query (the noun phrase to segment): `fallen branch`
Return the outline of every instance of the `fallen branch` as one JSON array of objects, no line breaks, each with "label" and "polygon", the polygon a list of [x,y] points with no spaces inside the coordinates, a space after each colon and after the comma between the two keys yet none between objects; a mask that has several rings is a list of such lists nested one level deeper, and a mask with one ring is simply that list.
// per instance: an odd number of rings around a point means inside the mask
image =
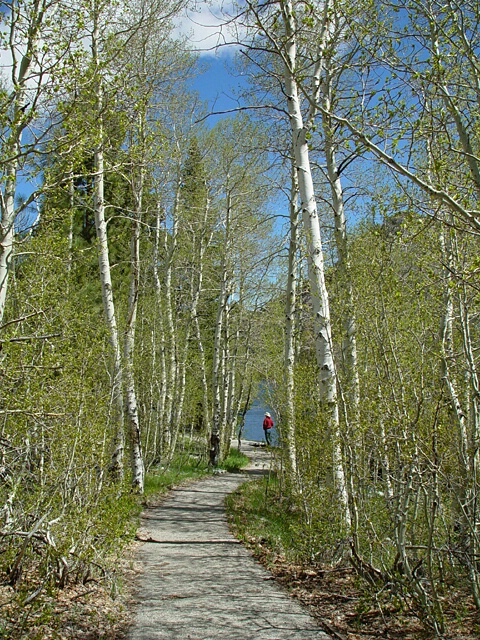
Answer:
[{"label": "fallen branch", "polygon": [[55,413],[47,412],[35,413],[27,410],[21,409],[8,409],[4,410],[0,410],[0,415],[17,414],[25,414],[35,418],[44,417],[64,417],[67,413]]},{"label": "fallen branch", "polygon": [[384,582],[384,577],[381,572],[372,565],[361,558],[358,554],[353,544],[351,544],[351,554],[349,557],[350,561],[357,573],[373,586],[377,585],[380,582]]},{"label": "fallen branch", "polygon": [[0,340],[0,344],[8,343],[25,342],[29,342],[33,340],[44,340],[57,337],[61,337],[63,335],[60,333],[53,333],[55,334],[41,335],[39,336],[35,335],[15,337],[7,339]]},{"label": "fallen branch", "polygon": [[234,538],[222,538],[200,539],[194,539],[162,540],[156,539],[148,535],[136,534],[135,540],[143,542],[147,542],[161,544],[167,544],[172,545],[177,544],[181,545],[192,544],[220,544],[224,543],[233,544],[240,544],[242,543]]},{"label": "fallen branch", "polygon": [[318,622],[319,620],[319,625],[329,634],[333,637],[334,637],[338,640],[346,640],[345,636],[339,633],[329,624],[325,622],[322,618],[318,617],[317,618]]},{"label": "fallen branch", "polygon": [[0,327],[0,331],[12,324],[14,324],[22,322],[32,317],[39,315],[43,313],[43,311],[37,311],[30,314],[23,316],[24,317],[14,319],[9,321],[5,323]]}]

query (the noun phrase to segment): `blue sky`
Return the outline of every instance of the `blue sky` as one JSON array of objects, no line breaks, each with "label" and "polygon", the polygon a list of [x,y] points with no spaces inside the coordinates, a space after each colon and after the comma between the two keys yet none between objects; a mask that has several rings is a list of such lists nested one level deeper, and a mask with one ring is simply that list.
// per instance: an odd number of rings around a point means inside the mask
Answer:
[{"label": "blue sky", "polygon": [[202,99],[207,101],[210,108],[214,111],[221,111],[235,108],[239,104],[235,99],[235,93],[241,85],[241,78],[236,77],[229,72],[227,66],[231,60],[230,56],[219,55],[206,57],[201,61],[209,67],[205,72],[197,76],[192,84],[192,88],[199,93]]},{"label": "blue sky", "polygon": [[[218,47],[219,42],[224,44],[229,42],[229,36],[223,26],[225,20],[223,11],[227,5],[223,4],[221,9],[218,0],[213,0],[208,4],[202,1],[197,4],[197,11],[189,10],[176,20],[175,35],[181,37],[186,37],[191,48],[199,54],[200,62],[206,70],[191,81],[191,86],[207,104],[208,111],[222,111],[234,109],[239,105],[235,97],[242,84],[242,79],[236,74],[230,72],[236,48],[236,45]],[[39,185],[32,181],[30,176],[19,175],[18,186],[18,196],[26,199]],[[207,126],[213,126],[222,116],[210,116],[206,121]]]},{"label": "blue sky", "polygon": [[[212,0],[208,2],[200,1],[195,4],[195,10],[187,9],[176,20],[175,36],[186,37],[190,47],[199,54],[200,60],[208,69],[193,81],[192,88],[199,93],[202,99],[207,101],[210,109],[217,111],[232,109],[239,105],[235,98],[235,92],[242,83],[242,79],[235,74],[229,73],[228,66],[232,66],[233,59],[238,46],[234,41],[235,36],[228,32],[224,22],[228,21],[229,3],[218,0]],[[217,119],[212,117],[208,121],[212,123]]]}]

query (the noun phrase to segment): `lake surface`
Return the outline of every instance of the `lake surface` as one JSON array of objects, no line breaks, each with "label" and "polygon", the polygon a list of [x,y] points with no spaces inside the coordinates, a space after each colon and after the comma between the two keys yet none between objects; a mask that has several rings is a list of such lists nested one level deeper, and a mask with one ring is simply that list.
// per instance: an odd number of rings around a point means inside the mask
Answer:
[{"label": "lake surface", "polygon": [[[255,401],[250,410],[246,413],[245,420],[245,424],[242,437],[243,439],[255,441],[264,441],[263,423],[265,411],[270,411],[275,424],[275,417],[271,411],[265,405],[258,401]],[[272,431],[272,438],[275,442],[276,432],[275,427]]]}]

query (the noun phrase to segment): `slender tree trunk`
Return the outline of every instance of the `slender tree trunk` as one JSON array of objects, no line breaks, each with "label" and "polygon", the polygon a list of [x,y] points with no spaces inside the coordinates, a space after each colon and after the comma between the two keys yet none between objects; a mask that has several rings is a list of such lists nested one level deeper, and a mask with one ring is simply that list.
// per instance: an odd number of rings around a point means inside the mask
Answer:
[{"label": "slender tree trunk", "polygon": [[198,314],[194,318],[196,340],[199,351],[200,361],[200,369],[203,398],[203,416],[206,429],[210,430],[211,426],[210,421],[210,408],[209,391],[208,386],[205,353]]},{"label": "slender tree trunk", "polygon": [[[459,460],[464,478],[463,488],[466,487],[469,466],[468,459],[468,424],[467,415],[462,406],[456,378],[454,372],[456,361],[453,338],[454,307],[453,290],[453,275],[455,268],[451,241],[446,238],[449,231],[442,227],[440,233],[440,241],[444,265],[444,312],[441,322],[441,345],[443,378],[452,403],[453,409],[457,419],[459,440]],[[460,496],[460,502],[464,504],[466,495]]]},{"label": "slender tree trunk", "polygon": [[220,444],[220,458],[224,458],[227,445],[226,446],[228,418],[227,414],[229,397],[231,392],[230,385],[231,380],[230,375],[231,356],[230,349],[230,306],[228,302],[230,293],[227,289],[227,301],[224,314],[224,322],[222,342],[221,382],[222,380],[221,397],[221,406],[220,435],[221,439]]},{"label": "slender tree trunk", "polygon": [[141,168],[137,185],[133,176],[133,191],[135,206],[134,217],[132,221],[131,252],[131,275],[128,305],[128,314],[125,332],[124,349],[126,409],[129,424],[132,470],[132,485],[139,493],[143,493],[144,487],[144,477],[145,473],[142,449],[134,370],[135,337],[139,290],[140,264],[140,227],[142,212],[143,185],[144,181],[143,168]]},{"label": "slender tree trunk", "polygon": [[329,301],[326,287],[322,241],[310,164],[309,153],[296,78],[296,45],[295,40],[296,26],[292,5],[289,0],[282,0],[281,5],[287,36],[285,48],[285,59],[284,78],[298,180],[304,230],[307,238],[309,276],[314,316],[316,354],[319,371],[319,400],[325,411],[332,440],[334,477],[344,519],[347,525],[351,523],[341,451],[341,442],[339,424],[338,400],[336,386],[336,371],[333,355]]},{"label": "slender tree trunk", "polygon": [[[3,195],[2,193],[0,232],[1,236],[0,245],[0,323],[2,323],[5,311],[8,286],[9,274],[14,251],[14,236],[15,232],[14,228],[16,215],[15,208],[16,177],[18,165],[18,161],[11,159],[6,170],[6,182]],[[19,145],[13,145],[13,153],[15,157],[18,153],[19,149]]]},{"label": "slender tree trunk", "polygon": [[[243,386],[242,393],[239,399],[239,408],[240,422],[238,430],[238,436],[237,440],[238,444],[238,451],[241,452],[243,430],[245,425],[245,420],[246,414],[250,406],[250,402],[252,387],[252,380],[250,376],[247,383],[245,377],[243,381]],[[245,401],[243,401],[245,389],[248,389],[246,393],[246,397]]]},{"label": "slender tree trunk", "polygon": [[[465,561],[469,574],[473,597],[477,607],[480,608],[480,577],[477,565],[480,543],[477,524],[479,519],[478,510],[478,496],[479,402],[480,395],[478,374],[472,344],[469,313],[464,284],[454,283],[453,274],[457,272],[458,250],[455,245],[456,241],[456,233],[453,229],[442,227],[440,237],[444,266],[444,314],[441,327],[443,376],[457,422],[459,442],[458,452],[462,481],[458,483],[457,498],[459,505],[466,550]],[[455,286],[458,290],[457,294],[459,327],[463,342],[464,366],[468,400],[462,401],[455,373],[458,366],[453,337],[453,328],[455,309],[453,293]]]},{"label": "slender tree trunk", "polygon": [[210,463],[213,467],[218,465],[220,454],[222,431],[222,391],[221,387],[224,383],[221,373],[224,360],[224,350],[225,316],[227,307],[228,289],[228,272],[227,268],[230,230],[231,200],[229,192],[227,198],[225,224],[225,236],[226,240],[222,263],[222,269],[219,298],[218,298],[213,357],[213,378],[212,382],[213,394],[212,428],[210,440]]},{"label": "slender tree trunk", "polygon": [[[249,371],[250,365],[251,349],[251,336],[252,324],[249,320],[247,330],[244,334],[242,330],[245,324],[245,320],[241,317],[239,323],[239,330],[237,330],[234,366],[236,367],[234,388],[240,388],[232,398],[230,444],[234,434],[235,427],[238,427],[238,449],[240,452],[241,442],[241,435],[243,430],[246,412],[249,408],[252,384],[251,375]],[[239,369],[238,349],[240,345],[244,348],[244,353],[242,357],[243,363]]]},{"label": "slender tree trunk", "polygon": [[72,267],[73,249],[74,223],[75,199],[75,187],[73,177],[73,171],[70,171],[68,179],[69,205],[69,217],[68,240],[67,238],[68,246],[68,258],[67,269],[69,273]]},{"label": "slender tree trunk", "polygon": [[160,380],[158,387],[157,414],[157,422],[155,428],[155,458],[157,461],[162,458],[163,450],[164,419],[166,399],[167,379],[166,352],[162,290],[158,267],[159,263],[160,231],[161,231],[162,213],[160,207],[157,205],[153,258],[153,268],[156,298],[156,309],[159,328],[158,332],[159,340],[159,358]]},{"label": "slender tree trunk", "polygon": [[[334,216],[334,233],[338,259],[337,267],[342,285],[342,293],[345,299],[343,313],[343,320],[344,332],[342,353],[345,364],[347,385],[347,397],[349,401],[349,412],[354,428],[358,423],[358,415],[360,400],[360,384],[359,380],[356,335],[355,301],[354,297],[344,204],[343,189],[336,158],[334,135],[334,127],[325,112],[322,119],[324,133],[326,166],[332,197],[332,205]],[[329,113],[332,106],[332,79],[327,70],[324,85],[324,103],[325,111]]]},{"label": "slender tree trunk", "polygon": [[177,249],[178,221],[180,202],[180,183],[178,183],[176,193],[173,214],[173,223],[172,232],[170,240],[170,249],[167,245],[167,234],[165,239],[166,243],[167,263],[165,283],[166,327],[166,333],[168,340],[168,346],[169,354],[167,367],[166,386],[166,393],[164,414],[163,435],[163,443],[162,447],[164,455],[170,456],[172,440],[173,418],[174,413],[173,406],[177,381],[177,345],[173,305],[174,305],[172,288],[173,260]]},{"label": "slender tree trunk", "polygon": [[[457,98],[452,96],[447,85],[443,81],[439,81],[438,87],[446,109],[450,114],[454,122],[464,157],[469,167],[471,180],[478,194],[480,190],[480,170],[478,156],[472,146],[466,123],[463,115],[457,105]],[[431,41],[432,51],[436,59],[436,66],[442,67],[443,63],[443,58],[438,40],[438,26],[437,26],[435,17],[432,12],[428,17],[430,23]]]},{"label": "slender tree trunk", "polygon": [[12,75],[11,80],[14,86],[12,103],[13,107],[13,113],[10,120],[10,132],[5,151],[8,159],[3,165],[4,181],[4,189],[0,196],[1,213],[0,228],[0,327],[3,321],[6,304],[9,276],[14,253],[15,222],[16,216],[15,199],[22,135],[28,123],[25,113],[25,106],[27,102],[27,86],[38,41],[39,31],[43,20],[44,12],[42,2],[35,0],[32,12],[34,18],[29,29],[29,37],[24,54],[17,60],[18,52],[14,42],[19,18],[17,14],[20,10],[14,2],[9,9],[11,15],[9,19],[10,25],[10,44],[12,60]]},{"label": "slender tree trunk", "polygon": [[[96,106],[99,117],[98,122],[98,141],[94,153],[94,201],[95,223],[98,246],[98,257],[104,310],[109,333],[113,357],[112,388],[112,398],[114,410],[115,430],[114,450],[112,461],[112,470],[119,478],[123,478],[125,441],[123,403],[123,375],[119,340],[115,310],[109,255],[107,228],[105,216],[104,187],[105,172],[104,159],[103,105],[102,84],[99,75],[96,80]],[[92,46],[93,60],[97,70],[99,69],[98,44],[99,33],[97,19],[95,15],[95,27],[92,36]]]},{"label": "slender tree trunk", "polygon": [[[377,396],[378,400],[378,406],[380,407],[379,416],[380,446],[380,455],[385,486],[386,495],[390,503],[393,499],[392,474],[390,466],[388,442],[386,433],[384,417],[382,409],[384,405],[383,395],[381,386],[379,383]],[[382,377],[378,369],[377,368],[377,379],[381,381]]]},{"label": "slender tree trunk", "polygon": [[186,387],[186,364],[188,356],[188,345],[190,337],[190,329],[187,329],[185,340],[184,355],[180,360],[177,367],[175,404],[175,409],[172,413],[172,420],[171,435],[170,450],[168,460],[170,462],[175,452],[179,433],[182,425],[184,404]]},{"label": "slender tree trunk", "polygon": [[208,230],[207,226],[210,209],[210,199],[207,191],[204,211],[203,224],[198,244],[198,256],[197,260],[198,278],[192,294],[191,319],[195,329],[195,335],[200,357],[200,369],[203,397],[203,419],[207,430],[211,427],[210,423],[209,396],[205,355],[198,313],[198,306],[203,288],[204,266],[204,256],[212,238],[212,232]]},{"label": "slender tree trunk", "polygon": [[343,188],[336,158],[336,147],[334,137],[334,128],[330,119],[325,113],[330,113],[332,106],[332,79],[329,69],[325,67],[323,87],[324,110],[322,118],[325,146],[325,155],[328,179],[331,191],[334,220],[334,234],[337,253],[337,262],[336,266],[344,300],[342,314],[343,325],[342,356],[345,374],[346,393],[342,393],[342,402],[345,425],[344,455],[346,462],[346,476],[348,484],[349,507],[351,516],[353,543],[358,551],[358,540],[359,520],[355,482],[358,477],[357,463],[359,414],[360,406],[360,383],[358,370],[355,303],[344,204]]},{"label": "slender tree trunk", "polygon": [[282,438],[287,454],[287,472],[289,481],[292,487],[296,489],[297,461],[295,434],[295,400],[294,396],[295,390],[295,341],[297,305],[298,257],[298,230],[300,213],[298,206],[298,181],[295,167],[292,161],[292,180],[290,200],[290,235],[288,259],[288,269],[285,318],[285,367],[286,411],[285,422],[282,426]]},{"label": "slender tree trunk", "polygon": [[[192,276],[190,283],[190,312],[185,334],[185,344],[182,357],[178,367],[179,371],[179,380],[177,392],[177,405],[175,415],[175,438],[179,431],[183,414],[183,409],[185,396],[186,380],[186,365],[188,357],[191,332],[193,327],[195,328],[199,342],[201,357],[202,379],[204,398],[208,403],[208,389],[206,385],[206,370],[205,361],[198,319],[198,307],[203,285],[204,260],[205,252],[209,244],[213,234],[207,230],[207,224],[209,215],[210,205],[209,197],[207,192],[204,210],[204,215],[197,233],[192,230],[193,238],[195,262],[192,274],[196,271],[197,277]],[[204,416],[208,414],[208,404],[204,409]]]},{"label": "slender tree trunk", "polygon": [[236,407],[237,379],[236,372],[238,352],[239,336],[239,330],[237,326],[234,340],[233,353],[227,348],[226,375],[228,382],[228,392],[225,401],[225,429],[223,441],[223,457],[225,458],[229,455],[236,419]]}]

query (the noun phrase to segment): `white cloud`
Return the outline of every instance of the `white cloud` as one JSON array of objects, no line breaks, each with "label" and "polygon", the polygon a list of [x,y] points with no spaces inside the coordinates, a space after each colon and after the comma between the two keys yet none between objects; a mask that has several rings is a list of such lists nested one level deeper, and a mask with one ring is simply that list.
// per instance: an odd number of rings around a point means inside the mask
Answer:
[{"label": "white cloud", "polygon": [[215,56],[223,54],[231,54],[240,44],[242,31],[234,17],[233,5],[222,2],[197,2],[194,8],[187,8],[176,20],[175,34],[180,37],[186,38],[191,48],[202,56]]}]

